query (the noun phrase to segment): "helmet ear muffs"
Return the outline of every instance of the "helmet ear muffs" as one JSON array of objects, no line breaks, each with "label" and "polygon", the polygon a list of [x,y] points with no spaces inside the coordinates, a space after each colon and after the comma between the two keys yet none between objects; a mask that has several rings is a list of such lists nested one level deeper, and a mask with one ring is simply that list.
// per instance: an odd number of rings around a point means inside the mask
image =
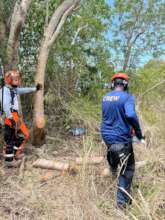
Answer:
[{"label": "helmet ear muffs", "polygon": [[114,83],[114,79],[111,84],[111,89],[113,90],[115,88]]},{"label": "helmet ear muffs", "polygon": [[127,90],[128,86],[128,81],[124,80],[123,79],[124,90]]},{"label": "helmet ear muffs", "polygon": [[127,84],[129,83],[125,80],[123,80],[124,87],[125,86],[129,85]]},{"label": "helmet ear muffs", "polygon": [[4,79],[6,84],[11,85],[12,81],[10,73],[8,73],[6,74]]}]

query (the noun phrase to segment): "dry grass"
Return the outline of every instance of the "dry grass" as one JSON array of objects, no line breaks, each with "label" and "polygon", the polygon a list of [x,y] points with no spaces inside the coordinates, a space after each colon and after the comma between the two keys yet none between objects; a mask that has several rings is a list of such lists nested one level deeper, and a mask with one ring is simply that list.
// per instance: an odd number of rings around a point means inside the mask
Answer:
[{"label": "dry grass", "polygon": [[[115,196],[117,187],[116,182],[112,180],[111,176],[105,178],[101,175],[103,167],[107,166],[106,160],[101,164],[96,166],[90,165],[86,166],[85,159],[93,155],[105,155],[106,150],[104,145],[102,145],[97,133],[93,137],[93,132],[96,122],[94,119],[94,125],[88,121],[88,126],[93,128],[91,133],[89,128],[87,135],[83,138],[60,136],[51,134],[47,141],[47,145],[45,145],[40,149],[32,150],[28,156],[24,173],[23,178],[19,175],[19,169],[14,169],[10,170],[4,169],[1,164],[0,181],[1,186],[0,193],[0,220],[91,220],[165,220],[165,214],[165,162],[164,116],[161,114],[162,122],[158,121],[154,126],[143,120],[143,127],[147,137],[146,145],[145,146],[138,143],[134,145],[136,161],[147,161],[147,165],[137,170],[134,178],[132,191],[133,203],[124,213],[116,209]],[[77,167],[80,171],[68,173],[66,172],[52,171],[52,177],[46,181],[42,181],[44,176],[47,172],[47,170],[36,169],[32,167],[32,163],[37,157],[52,159],[63,158],[64,161],[68,159],[72,160],[77,156],[84,157],[84,162],[81,167]]]}]

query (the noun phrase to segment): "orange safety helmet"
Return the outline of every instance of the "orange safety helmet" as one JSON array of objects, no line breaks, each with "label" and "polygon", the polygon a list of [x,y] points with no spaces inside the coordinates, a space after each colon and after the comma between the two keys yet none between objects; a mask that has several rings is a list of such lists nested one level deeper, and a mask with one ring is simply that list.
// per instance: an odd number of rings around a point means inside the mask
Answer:
[{"label": "orange safety helmet", "polygon": [[114,80],[120,78],[125,80],[128,81],[128,75],[124,73],[120,72],[117,73],[113,75],[111,80],[113,81]]},{"label": "orange safety helmet", "polygon": [[4,79],[6,85],[7,84],[13,86],[20,86],[21,84],[21,80],[19,72],[16,70],[12,70],[7,72],[6,71]]}]

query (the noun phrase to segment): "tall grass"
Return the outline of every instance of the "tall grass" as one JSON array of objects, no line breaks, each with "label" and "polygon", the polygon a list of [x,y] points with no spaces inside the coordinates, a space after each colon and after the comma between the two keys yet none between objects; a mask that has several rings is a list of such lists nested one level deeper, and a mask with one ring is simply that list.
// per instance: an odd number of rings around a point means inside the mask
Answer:
[{"label": "tall grass", "polygon": [[[69,120],[72,126],[84,126],[87,131],[84,137],[59,136],[43,147],[43,152],[47,152],[45,156],[47,158],[55,159],[58,155],[65,160],[69,157],[73,158],[79,156],[84,158],[82,166],[76,167],[77,173],[68,173],[53,171],[53,177],[49,180],[45,182],[41,182],[41,177],[47,173],[47,170],[34,169],[31,164],[35,158],[34,155],[29,155],[23,179],[19,179],[19,170],[6,173],[0,172],[1,177],[0,180],[1,185],[0,196],[0,219],[5,220],[7,219],[22,220],[102,220],[165,220],[165,155],[165,133],[164,135],[165,117],[162,102],[159,103],[159,108],[154,103],[147,115],[145,107],[138,106],[138,111],[143,130],[146,135],[146,145],[138,143],[134,144],[134,148],[136,161],[147,161],[141,168],[137,169],[134,177],[131,195],[134,203],[124,211],[121,211],[116,208],[116,199],[117,181],[112,179],[111,175],[106,177],[102,175],[102,171],[107,166],[106,157],[104,162],[98,165],[89,165],[86,163],[87,159],[94,155],[106,155],[106,149],[101,140],[99,129],[101,117],[100,116],[100,105],[93,105],[91,101],[78,99],[69,105],[64,103],[65,107],[70,111]],[[150,120],[150,114],[156,114],[157,121]],[[57,150],[57,155],[53,156],[52,151]],[[46,150],[50,147],[49,151]]]}]

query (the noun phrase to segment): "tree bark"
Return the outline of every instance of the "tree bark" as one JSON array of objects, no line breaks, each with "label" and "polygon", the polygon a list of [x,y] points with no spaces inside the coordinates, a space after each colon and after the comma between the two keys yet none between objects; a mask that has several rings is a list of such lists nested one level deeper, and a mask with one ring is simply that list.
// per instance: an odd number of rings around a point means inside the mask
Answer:
[{"label": "tree bark", "polygon": [[0,23],[0,41],[3,41],[4,40],[6,31],[4,30],[6,29],[5,25],[1,20]]},{"label": "tree bark", "polygon": [[125,54],[124,64],[123,67],[123,71],[125,72],[127,70],[130,58],[131,53],[132,45],[130,45],[129,44],[128,49]]},{"label": "tree bark", "polygon": [[0,20],[0,59],[1,61],[0,62],[4,63],[5,59],[4,53],[6,49],[6,38],[7,40],[6,31],[6,26],[4,22]]},{"label": "tree bark", "polygon": [[[58,36],[60,32],[63,25],[67,18],[80,2],[80,0],[65,0],[55,11],[51,18],[49,23],[44,32],[44,35],[39,52],[38,58],[38,62],[36,72],[35,82],[44,85],[45,71],[49,53],[50,49]],[[35,96],[34,105],[34,117],[33,138],[33,145],[38,146],[42,146],[45,142],[45,133],[44,126],[45,128],[44,109],[44,97],[43,99],[44,91],[44,87],[42,90],[37,92]]]},{"label": "tree bark", "polygon": [[[44,110],[44,86],[43,89],[35,94],[34,107],[34,116],[33,139],[33,145],[38,146],[40,146],[44,144],[45,142],[45,133],[44,126],[45,128]],[[40,50],[38,60],[37,70],[36,75],[36,83],[40,83],[40,84],[44,85],[44,81],[45,71],[47,61],[49,52],[47,48],[47,45],[44,44],[44,41]]]},{"label": "tree bark", "polygon": [[124,72],[128,69],[131,56],[132,49],[136,42],[145,31],[145,29],[141,30],[140,31],[140,32],[135,35],[134,40],[133,37],[133,30],[132,33],[128,39],[127,42],[126,47],[127,45],[127,49],[125,53],[124,59],[123,70]]},{"label": "tree bark", "polygon": [[25,21],[26,16],[31,2],[31,0],[22,0],[21,2],[17,1],[15,4],[13,13],[11,18],[10,27],[10,31],[7,46],[6,52],[7,58],[7,62],[5,66],[5,69],[8,70],[14,68],[16,68],[19,62],[19,57],[18,53],[19,45],[19,38],[22,27]]}]

